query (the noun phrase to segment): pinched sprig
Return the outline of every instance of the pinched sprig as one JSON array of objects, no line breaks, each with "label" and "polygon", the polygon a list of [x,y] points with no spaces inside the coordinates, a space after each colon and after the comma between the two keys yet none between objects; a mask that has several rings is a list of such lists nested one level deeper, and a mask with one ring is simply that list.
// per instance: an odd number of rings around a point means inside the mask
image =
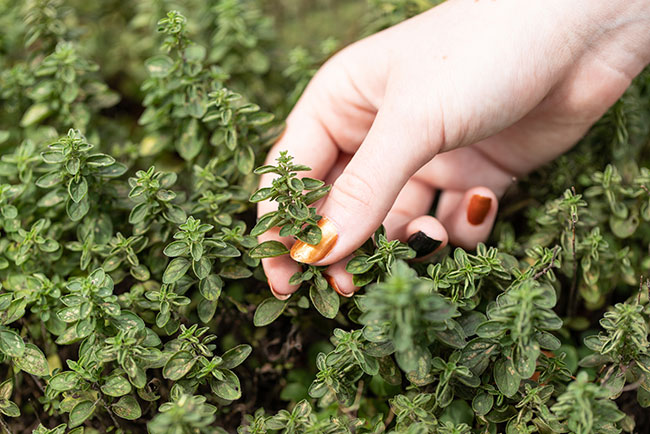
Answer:
[{"label": "pinched sprig", "polygon": [[[262,216],[251,231],[251,235],[258,236],[275,227],[281,227],[279,236],[291,236],[312,245],[318,244],[322,236],[318,223],[321,218],[316,212],[315,208],[310,206],[330,192],[331,186],[326,186],[323,181],[306,177],[298,178],[297,172],[310,171],[310,167],[292,163],[293,157],[289,155],[287,151],[282,151],[277,161],[277,166],[265,165],[257,168],[254,172],[258,175],[272,173],[279,175],[273,181],[271,186],[259,189],[250,197],[250,201],[255,203],[270,199],[278,204],[278,209]],[[256,248],[251,254],[257,257],[270,257],[288,253],[287,249],[277,241],[267,241]]]}]

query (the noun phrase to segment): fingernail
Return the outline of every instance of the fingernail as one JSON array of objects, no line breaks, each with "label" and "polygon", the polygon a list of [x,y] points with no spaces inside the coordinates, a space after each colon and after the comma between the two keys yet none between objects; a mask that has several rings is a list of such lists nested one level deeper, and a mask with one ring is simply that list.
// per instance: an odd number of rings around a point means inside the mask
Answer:
[{"label": "fingernail", "polygon": [[416,253],[417,258],[426,256],[436,250],[442,243],[442,241],[434,239],[428,236],[422,231],[418,231],[409,237],[407,243]]},{"label": "fingernail", "polygon": [[340,295],[344,297],[348,297],[348,298],[352,297],[354,293],[347,294],[347,293],[342,292],[333,277],[327,274],[323,274],[329,285]]},{"label": "fingernail", "polygon": [[291,294],[280,294],[275,291],[270,281],[271,280],[267,280],[269,287],[273,295],[278,299],[282,301],[286,300],[291,297]]},{"label": "fingernail", "polygon": [[467,218],[469,222],[473,225],[480,225],[484,220],[490,209],[491,203],[492,198],[478,195],[473,195],[470,200],[469,205],[467,211]]},{"label": "fingernail", "polygon": [[291,258],[298,262],[309,264],[316,262],[324,258],[329,253],[336,243],[338,236],[335,225],[328,218],[324,217],[317,223],[322,232],[322,238],[318,245],[311,245],[299,240],[296,241],[292,247],[290,253]]}]

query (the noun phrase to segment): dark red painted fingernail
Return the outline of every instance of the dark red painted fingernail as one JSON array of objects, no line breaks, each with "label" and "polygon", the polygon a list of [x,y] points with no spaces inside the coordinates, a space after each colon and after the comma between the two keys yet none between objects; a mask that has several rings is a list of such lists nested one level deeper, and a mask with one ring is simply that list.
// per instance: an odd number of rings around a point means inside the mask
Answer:
[{"label": "dark red painted fingernail", "polygon": [[482,224],[490,209],[491,205],[491,198],[478,195],[473,195],[470,200],[469,205],[467,211],[467,218],[469,222],[473,225],[478,225]]},{"label": "dark red painted fingernail", "polygon": [[267,279],[268,284],[271,291],[274,296],[278,299],[283,301],[286,300],[291,297],[291,294],[280,294],[275,291],[270,281],[270,280]]}]

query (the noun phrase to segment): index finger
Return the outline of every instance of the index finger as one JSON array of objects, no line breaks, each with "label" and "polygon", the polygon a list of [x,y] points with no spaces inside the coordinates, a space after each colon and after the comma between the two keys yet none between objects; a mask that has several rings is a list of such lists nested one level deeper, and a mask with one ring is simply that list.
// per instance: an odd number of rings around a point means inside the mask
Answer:
[{"label": "index finger", "polygon": [[[312,171],[303,175],[318,179],[324,179],[335,164],[340,152],[354,153],[365,137],[376,115],[376,104],[368,99],[367,94],[375,93],[372,89],[362,93],[359,86],[360,77],[369,73],[367,64],[356,53],[365,51],[355,45],[344,50],[329,61],[317,72],[287,119],[285,131],[278,142],[272,147],[267,156],[266,164],[274,164],[281,151],[288,151],[296,163],[311,167]],[[268,201],[258,203],[258,217],[277,208],[275,204]],[[274,177],[274,174],[264,174],[260,180],[260,187],[269,187]]]}]

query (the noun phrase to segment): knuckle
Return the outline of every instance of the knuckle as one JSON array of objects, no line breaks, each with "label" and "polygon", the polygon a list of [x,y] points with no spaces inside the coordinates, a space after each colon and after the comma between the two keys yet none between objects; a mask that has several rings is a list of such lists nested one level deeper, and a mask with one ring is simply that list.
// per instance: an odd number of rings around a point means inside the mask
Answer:
[{"label": "knuckle", "polygon": [[342,173],[336,181],[330,194],[330,199],[334,201],[342,207],[350,209],[370,209],[376,195],[374,189],[371,184],[366,181],[363,177],[352,173]]}]

